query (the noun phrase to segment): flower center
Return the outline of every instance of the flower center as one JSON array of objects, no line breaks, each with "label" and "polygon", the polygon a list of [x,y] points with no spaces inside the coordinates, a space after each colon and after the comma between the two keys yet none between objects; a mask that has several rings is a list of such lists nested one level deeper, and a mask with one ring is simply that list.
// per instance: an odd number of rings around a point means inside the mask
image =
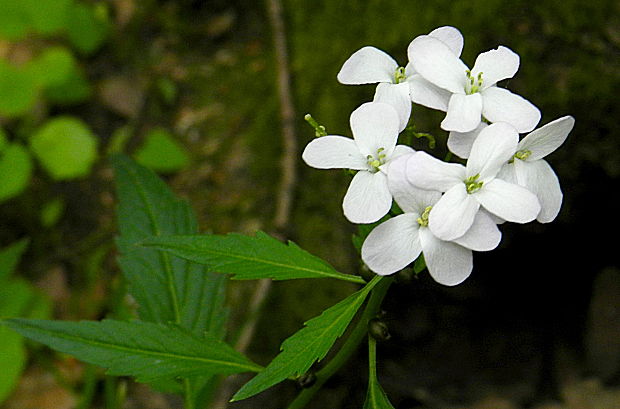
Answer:
[{"label": "flower center", "polygon": [[479,175],[478,173],[477,175],[471,176],[464,181],[464,182],[466,186],[467,193],[470,194],[474,193],[481,189],[483,185],[483,181],[478,181]]},{"label": "flower center", "polygon": [[405,68],[403,67],[399,67],[395,70],[394,74],[394,78],[393,82],[396,84],[398,84],[405,81],[407,79],[407,75],[405,73]]},{"label": "flower center", "polygon": [[520,159],[521,160],[525,160],[530,156],[532,152],[529,150],[520,150],[514,154],[514,158]]},{"label": "flower center", "polygon": [[375,155],[367,155],[367,163],[371,169],[369,170],[373,173],[375,173],[379,171],[379,167],[385,163],[386,161],[386,154],[384,153],[385,149],[386,148],[380,147]]},{"label": "flower center", "polygon": [[466,74],[468,81],[465,90],[466,94],[470,95],[478,92],[483,84],[483,78],[482,80],[483,73],[481,72],[478,73],[477,77],[472,74],[471,70],[466,70]]},{"label": "flower center", "polygon": [[432,206],[427,206],[429,207],[426,207],[422,214],[417,220],[418,224],[423,227],[427,227],[429,222],[429,215],[432,208]]}]

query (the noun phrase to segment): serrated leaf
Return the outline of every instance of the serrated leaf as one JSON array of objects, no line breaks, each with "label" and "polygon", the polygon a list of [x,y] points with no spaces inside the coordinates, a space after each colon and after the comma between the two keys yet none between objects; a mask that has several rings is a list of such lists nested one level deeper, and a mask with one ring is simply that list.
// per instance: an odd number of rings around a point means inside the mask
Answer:
[{"label": "serrated leaf", "polygon": [[116,155],[113,159],[117,192],[119,200],[117,214],[120,233],[117,242],[121,255],[119,261],[121,269],[129,284],[131,293],[139,305],[139,314],[142,320],[165,323],[177,321],[183,327],[198,335],[208,331],[213,334],[223,335],[227,312],[223,305],[225,289],[225,277],[207,271],[203,266],[160,252],[155,249],[142,247],[135,245],[148,237],[160,235],[191,234],[197,232],[197,222],[191,209],[186,202],[176,198],[165,184],[151,171],[137,164],[126,156]]},{"label": "serrated leaf", "polygon": [[387,396],[375,377],[370,379],[369,378],[369,383],[366,398],[363,409],[394,409]]},{"label": "serrated leaf", "polygon": [[10,199],[20,194],[28,185],[32,171],[32,161],[29,153],[23,146],[17,143],[12,143],[6,148],[0,156],[0,175],[4,175],[0,181],[0,202]]},{"label": "serrated leaf", "polygon": [[180,257],[199,263],[207,265],[211,270],[233,275],[233,279],[239,279],[248,280],[266,278],[277,280],[309,278],[333,278],[360,283],[364,283],[363,279],[357,276],[343,274],[338,272],[326,262],[302,249],[292,242],[285,244],[270,236],[265,233],[258,231],[255,236],[248,236],[234,233],[226,235],[210,235],[155,237],[143,241],[142,245],[163,250]]},{"label": "serrated leaf", "polygon": [[0,280],[5,278],[9,276],[15,269],[22,255],[28,247],[29,242],[29,238],[24,238],[4,248],[0,249]]},{"label": "serrated leaf", "polygon": [[68,353],[86,362],[107,368],[110,375],[127,375],[136,377],[140,382],[147,382],[161,378],[184,377],[201,374],[217,373],[228,374],[260,370],[259,366],[253,363],[226,344],[214,337],[207,334],[200,338],[177,326],[136,321],[128,322],[112,320],[71,322],[21,319],[10,319],[1,321],[6,326],[31,339],[45,344],[58,351]]},{"label": "serrated leaf", "polygon": [[66,180],[88,175],[97,157],[97,138],[84,122],[74,117],[65,116],[52,119],[37,130],[30,140],[31,150],[51,177],[56,180]]},{"label": "serrated leaf", "polygon": [[281,346],[281,352],[266,368],[247,383],[234,395],[232,401],[236,401],[248,398],[261,392],[291,376],[298,376],[305,373],[315,361],[320,360],[327,354],[337,338],[341,336],[366,298],[372,286],[367,286],[326,310],[320,315],[305,323],[305,327],[284,341]]}]

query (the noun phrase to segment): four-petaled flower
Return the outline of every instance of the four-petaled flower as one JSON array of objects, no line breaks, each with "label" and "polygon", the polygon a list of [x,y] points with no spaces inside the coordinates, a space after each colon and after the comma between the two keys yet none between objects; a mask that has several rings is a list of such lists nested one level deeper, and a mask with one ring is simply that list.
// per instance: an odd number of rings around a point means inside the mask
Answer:
[{"label": "four-petaled flower", "polygon": [[353,178],[344,198],[343,205],[344,214],[352,223],[371,223],[377,221],[389,211],[392,201],[392,196],[388,188],[384,166],[394,158],[404,153],[411,152],[412,148],[402,145],[396,146],[399,124],[397,111],[389,104],[377,102],[361,104],[350,116],[350,124],[354,139],[336,135],[329,135],[314,139],[306,147],[302,155],[303,160],[310,166],[321,169],[344,168],[358,171]]},{"label": "four-petaled flower", "polygon": [[[508,48],[501,46],[496,49],[485,52],[478,56],[471,71],[444,42],[430,36],[419,36],[411,42],[408,48],[408,56],[414,69],[426,80],[447,92],[448,97],[446,115],[440,126],[446,131],[470,132],[479,125],[483,117],[490,122],[508,122],[520,132],[528,132],[535,128],[540,119],[540,111],[527,100],[505,89],[496,86],[497,82],[514,76],[519,66],[519,56]],[[436,106],[437,95],[429,91],[427,95],[418,92],[418,103],[433,108],[445,110]]]},{"label": "four-petaled flower", "polygon": [[439,283],[450,286],[459,284],[469,276],[473,268],[472,251],[488,251],[493,249],[500,243],[501,233],[489,215],[484,212],[478,212],[469,230],[462,236],[453,242],[444,241],[436,237],[429,229],[429,214],[441,196],[441,192],[418,189],[411,185],[406,177],[406,164],[410,155],[402,155],[389,164],[388,183],[395,200],[404,213],[387,220],[372,230],[364,242],[361,251],[362,259],[369,268],[379,275],[389,275],[401,270],[416,259],[422,252],[427,267],[432,278]]},{"label": "four-petaled flower", "polygon": [[530,222],[536,218],[541,208],[537,197],[524,187],[498,179],[497,175],[504,164],[510,160],[516,151],[518,140],[518,132],[511,125],[500,122],[491,125],[482,130],[474,143],[466,166],[454,163],[446,163],[423,152],[418,152],[409,159],[407,165],[407,175],[411,183],[420,189],[437,190],[445,193],[430,212],[429,227],[434,234],[443,240],[454,240],[464,235],[471,226],[481,207],[504,220],[521,223]]}]

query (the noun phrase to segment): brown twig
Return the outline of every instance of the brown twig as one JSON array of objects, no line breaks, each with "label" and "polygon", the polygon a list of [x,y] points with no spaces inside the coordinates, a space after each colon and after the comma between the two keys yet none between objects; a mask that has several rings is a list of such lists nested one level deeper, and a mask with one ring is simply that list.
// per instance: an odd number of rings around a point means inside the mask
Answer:
[{"label": "brown twig", "polygon": [[[280,106],[281,132],[283,152],[281,158],[281,179],[276,195],[276,204],[273,225],[276,237],[284,240],[290,219],[295,185],[297,177],[296,170],[296,161],[298,148],[295,127],[295,112],[291,88],[289,61],[281,0],[266,0],[269,20],[272,31],[272,35],[277,71],[277,87]],[[247,321],[242,328],[238,339],[235,345],[235,349],[241,352],[247,350],[253,337],[259,317],[259,312],[271,288],[271,279],[261,279],[257,284],[248,306]],[[235,377],[229,377],[221,386],[219,394],[212,407],[216,409],[222,409],[226,408],[235,383]]]}]

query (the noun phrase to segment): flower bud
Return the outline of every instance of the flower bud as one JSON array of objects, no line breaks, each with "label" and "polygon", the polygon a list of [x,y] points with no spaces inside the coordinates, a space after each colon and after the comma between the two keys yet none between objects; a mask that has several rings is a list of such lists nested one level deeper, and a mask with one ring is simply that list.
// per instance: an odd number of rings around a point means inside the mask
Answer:
[{"label": "flower bud", "polygon": [[371,336],[378,342],[390,340],[391,336],[387,325],[382,319],[374,318],[369,321],[368,326],[368,331]]}]

